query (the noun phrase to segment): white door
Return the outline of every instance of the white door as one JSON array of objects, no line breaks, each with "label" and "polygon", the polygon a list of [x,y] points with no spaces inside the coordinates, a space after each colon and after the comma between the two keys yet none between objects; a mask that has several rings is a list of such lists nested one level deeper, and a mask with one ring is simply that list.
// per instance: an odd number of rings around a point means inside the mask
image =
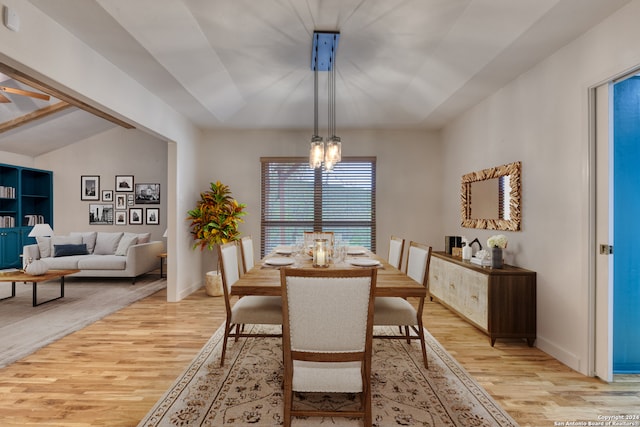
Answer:
[{"label": "white door", "polygon": [[610,122],[610,84],[607,83],[595,89],[595,162],[596,172],[595,220],[596,236],[595,275],[595,341],[594,362],[595,375],[610,383],[613,379],[613,255],[608,253],[608,247],[613,246],[612,201],[612,180],[610,176],[610,172],[613,159],[611,155],[613,139],[611,135]]}]

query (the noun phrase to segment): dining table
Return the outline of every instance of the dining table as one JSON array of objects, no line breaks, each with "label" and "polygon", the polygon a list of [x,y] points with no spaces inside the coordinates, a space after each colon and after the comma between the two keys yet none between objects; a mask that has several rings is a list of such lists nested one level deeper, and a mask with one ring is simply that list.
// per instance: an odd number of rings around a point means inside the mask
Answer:
[{"label": "dining table", "polygon": [[[314,268],[311,257],[306,254],[300,254],[286,248],[278,247],[243,275],[232,285],[230,295],[235,296],[281,296],[280,268]],[[415,281],[403,272],[389,264],[385,259],[364,248],[348,251],[344,260],[330,262],[327,268],[332,269],[374,268],[378,269],[375,295],[379,297],[425,297],[427,290],[423,285]],[[377,264],[372,266],[368,264]]]}]

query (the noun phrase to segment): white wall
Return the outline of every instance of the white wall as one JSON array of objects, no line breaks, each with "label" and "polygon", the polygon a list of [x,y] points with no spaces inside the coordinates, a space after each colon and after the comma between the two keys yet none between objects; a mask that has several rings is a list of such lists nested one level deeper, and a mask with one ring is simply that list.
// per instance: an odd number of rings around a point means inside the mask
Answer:
[{"label": "white wall", "polygon": [[[167,143],[137,129],[128,130],[117,127],[85,140],[38,157],[35,162],[38,168],[52,170],[54,174],[54,232],[61,235],[74,231],[109,231],[152,232],[152,240],[164,241],[162,236],[167,227]],[[112,205],[115,201],[115,175],[134,175],[134,183],[160,183],[160,205],[134,205],[135,208],[160,208],[159,225],[130,225],[125,226],[115,225],[89,225],[88,209],[91,203],[105,203],[102,199],[98,201],[81,201],[80,196],[80,180],[82,175],[100,175],[100,190],[112,190],[114,195]]]},{"label": "white wall", "polygon": [[[441,218],[441,148],[438,134],[421,131],[362,131],[338,129],[342,140],[343,156],[377,156],[377,249],[379,254],[387,256],[389,239],[392,234],[431,245],[442,250],[444,239]],[[308,157],[310,131],[212,131],[206,133],[201,151],[199,184],[202,192],[208,188],[210,182],[219,180],[230,187],[235,199],[247,205],[247,215],[240,229],[243,235],[250,234],[254,236],[256,256],[259,252],[260,220],[260,157],[295,156]],[[204,269],[215,269],[214,257],[207,257]]]},{"label": "white wall", "polygon": [[443,172],[444,226],[470,238],[479,237],[483,242],[494,232],[460,228],[459,199],[460,176],[465,173],[518,160],[522,161],[522,188],[523,220],[521,232],[505,232],[510,241],[505,255],[508,263],[537,271],[538,297],[537,346],[569,366],[585,374],[589,374],[589,234],[589,150],[588,89],[602,81],[640,64],[640,50],[637,43],[640,33],[637,20],[640,15],[640,1],[634,1],[581,37],[542,62],[447,126],[443,132]]},{"label": "white wall", "polygon": [[0,163],[10,164],[13,165],[27,167],[34,167],[34,161],[33,157],[0,151]]},{"label": "white wall", "polygon": [[169,301],[177,301],[201,286],[200,268],[202,258],[193,256],[190,250],[190,237],[186,224],[175,219],[182,217],[194,199],[193,194],[198,192],[193,167],[198,156],[196,149],[201,134],[195,127],[169,105],[157,97],[44,14],[26,0],[3,0],[2,4],[12,8],[20,17],[21,27],[19,32],[13,32],[0,24],[0,61],[30,75],[91,105],[133,124],[139,129],[157,136],[166,141],[175,142],[175,149],[172,153],[170,170],[174,171],[179,185],[179,193],[174,200],[175,205],[168,206],[169,219],[182,226],[170,230],[168,242],[168,279],[167,292]]}]

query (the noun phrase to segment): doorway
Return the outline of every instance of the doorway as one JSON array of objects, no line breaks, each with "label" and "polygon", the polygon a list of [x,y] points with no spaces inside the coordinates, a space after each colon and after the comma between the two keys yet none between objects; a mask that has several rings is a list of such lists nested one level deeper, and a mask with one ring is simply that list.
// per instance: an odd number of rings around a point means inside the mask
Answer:
[{"label": "doorway", "polygon": [[595,281],[594,304],[595,308],[594,343],[594,374],[606,381],[614,381],[614,374],[640,374],[640,337],[636,326],[640,321],[640,223],[640,174],[637,169],[640,162],[640,78],[636,76],[626,76],[615,81],[601,85],[592,91],[595,129],[593,133],[595,141],[593,166],[595,171],[594,187],[595,191],[594,214],[596,252],[593,264]]}]

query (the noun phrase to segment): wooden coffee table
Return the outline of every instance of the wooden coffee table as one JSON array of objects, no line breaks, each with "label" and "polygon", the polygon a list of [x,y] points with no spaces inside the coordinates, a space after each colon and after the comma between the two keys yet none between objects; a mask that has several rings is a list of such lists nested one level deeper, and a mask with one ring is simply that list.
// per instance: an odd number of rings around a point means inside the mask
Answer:
[{"label": "wooden coffee table", "polygon": [[[81,271],[77,269],[69,269],[67,270],[50,270],[45,274],[36,276],[27,274],[21,271],[13,273],[0,275],[0,282],[12,282],[12,296],[7,298],[15,297],[15,286],[16,282],[32,283],[32,299],[34,307],[45,303],[59,299],[64,297],[64,279],[66,275],[69,275]],[[60,296],[45,301],[37,302],[37,287],[38,283],[54,280],[60,278]]]}]

